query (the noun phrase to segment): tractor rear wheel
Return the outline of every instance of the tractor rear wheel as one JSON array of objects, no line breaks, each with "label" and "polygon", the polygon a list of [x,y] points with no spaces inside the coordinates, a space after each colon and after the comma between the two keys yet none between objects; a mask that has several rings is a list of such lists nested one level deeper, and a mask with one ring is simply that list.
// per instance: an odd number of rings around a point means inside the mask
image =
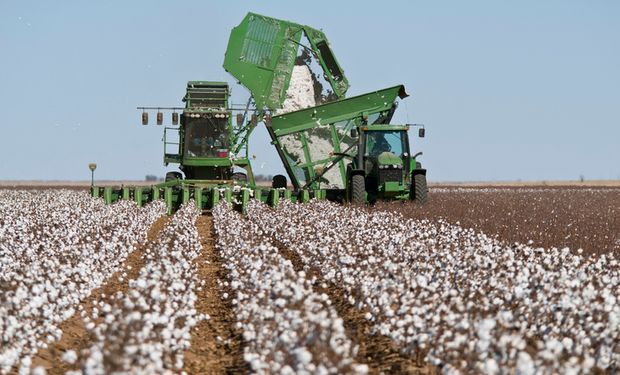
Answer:
[{"label": "tractor rear wheel", "polygon": [[167,172],[165,177],[165,181],[167,182],[173,180],[179,179],[183,179],[183,177],[181,173],[179,172]]},{"label": "tractor rear wheel", "polygon": [[272,181],[272,188],[286,188],[287,186],[287,180],[285,176],[283,175],[274,175]]},{"label": "tractor rear wheel", "polygon": [[364,176],[360,174],[356,174],[351,176],[351,202],[355,204],[364,204],[366,199],[365,198],[366,193],[365,188],[365,180]]},{"label": "tractor rear wheel", "polygon": [[417,174],[413,176],[413,181],[411,189],[411,199],[421,204],[425,204],[428,199],[428,195],[427,197],[428,192],[426,176],[423,174]]},{"label": "tractor rear wheel", "polygon": [[234,172],[233,174],[232,172],[231,178],[232,180],[242,182],[247,182],[248,180],[247,174],[246,174],[242,172]]}]

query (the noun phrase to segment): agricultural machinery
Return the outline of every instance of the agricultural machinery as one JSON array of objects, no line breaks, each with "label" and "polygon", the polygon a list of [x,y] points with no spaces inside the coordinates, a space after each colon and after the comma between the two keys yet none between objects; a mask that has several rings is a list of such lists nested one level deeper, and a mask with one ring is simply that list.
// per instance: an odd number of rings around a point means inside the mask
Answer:
[{"label": "agricultural machinery", "polygon": [[[390,199],[410,199],[423,203],[427,200],[426,171],[416,159],[421,153],[411,154],[408,132],[412,126],[390,124],[399,99],[407,98],[404,86],[399,85],[352,97],[345,97],[349,84],[322,31],[306,26],[249,12],[241,23],[231,31],[223,67],[252,94],[246,106],[231,105],[229,85],[223,82],[188,81],[183,108],[172,107],[172,126],[164,128],[164,164],[179,164],[179,171],[167,172],[165,182],[148,187],[92,187],[92,194],[110,203],[120,199],[133,199],[140,205],[155,199],[165,198],[170,214],[181,204],[193,198],[200,209],[209,210],[221,200],[226,200],[242,211],[250,199],[259,199],[271,205],[277,205],[282,198],[303,203],[313,198],[362,203]],[[248,142],[258,122],[264,123],[288,176],[275,175],[271,187],[256,186],[248,153]],[[148,110],[157,109],[157,124],[163,124],[163,115],[159,107],[137,107],[142,110],[142,124],[148,124]],[[424,126],[417,130],[419,136],[424,137]]]}]

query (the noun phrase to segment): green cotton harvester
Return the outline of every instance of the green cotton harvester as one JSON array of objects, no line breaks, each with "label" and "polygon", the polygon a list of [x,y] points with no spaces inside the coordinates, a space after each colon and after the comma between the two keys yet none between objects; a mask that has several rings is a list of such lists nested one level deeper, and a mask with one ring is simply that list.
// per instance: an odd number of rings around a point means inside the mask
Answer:
[{"label": "green cotton harvester", "polygon": [[[172,125],[164,128],[164,164],[179,164],[179,171],[167,172],[165,182],[148,187],[92,187],[92,194],[110,203],[120,199],[133,199],[140,205],[163,197],[171,213],[183,203],[194,199],[199,208],[206,211],[224,199],[242,211],[250,199],[258,199],[273,206],[282,200],[306,202],[313,198],[362,203],[391,199],[414,200],[423,203],[427,200],[426,171],[416,159],[422,153],[411,154],[408,132],[412,126],[389,124],[400,100],[407,97],[404,86],[399,85],[352,97],[345,97],[349,84],[322,30],[249,12],[241,23],[231,31],[223,67],[250,91],[251,97],[245,106],[233,106],[230,102],[230,89],[226,82],[189,81],[184,99],[185,107],[179,108],[141,107],[143,125],[148,124],[148,110],[158,109],[156,123],[163,124],[162,110],[172,110]],[[257,186],[252,171],[248,145],[252,132],[259,122],[264,123],[288,176],[276,175],[270,187]],[[419,136],[424,137],[424,126],[417,130]]]}]

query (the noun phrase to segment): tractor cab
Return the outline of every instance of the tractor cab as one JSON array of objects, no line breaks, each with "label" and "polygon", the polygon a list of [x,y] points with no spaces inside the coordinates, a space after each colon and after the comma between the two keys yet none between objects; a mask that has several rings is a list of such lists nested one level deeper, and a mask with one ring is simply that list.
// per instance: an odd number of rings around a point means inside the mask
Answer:
[{"label": "tractor cab", "polygon": [[231,116],[228,103],[229,92],[228,83],[222,82],[189,81],[187,87],[187,91],[183,101],[187,104],[181,117],[181,124],[179,136],[179,148],[181,155],[180,169],[184,172],[186,179],[211,180],[225,180],[230,179],[232,163],[229,158],[230,148],[230,135],[232,131]]},{"label": "tractor cab", "polygon": [[361,127],[360,151],[363,155],[364,165],[358,168],[357,164],[358,158],[353,159],[352,170],[365,170],[365,186],[369,201],[373,201],[379,198],[393,198],[408,190],[409,178],[412,170],[408,137],[408,126],[384,125],[372,125]]}]

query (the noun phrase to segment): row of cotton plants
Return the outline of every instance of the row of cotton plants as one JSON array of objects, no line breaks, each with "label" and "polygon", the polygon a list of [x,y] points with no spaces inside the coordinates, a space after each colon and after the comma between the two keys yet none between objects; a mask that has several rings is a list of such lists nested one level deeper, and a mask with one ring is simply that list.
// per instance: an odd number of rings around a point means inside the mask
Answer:
[{"label": "row of cotton plants", "polygon": [[130,280],[127,292],[119,292],[110,300],[102,299],[96,302],[92,316],[85,316],[86,326],[94,338],[92,346],[81,354],[78,363],[81,372],[89,374],[128,373],[177,373],[183,368],[183,353],[190,346],[191,330],[199,320],[210,318],[198,313],[195,308],[196,291],[205,284],[198,276],[195,259],[201,252],[201,245],[195,223],[198,213],[193,202],[184,206],[172,217],[171,221],[147,247],[144,254],[146,261],[136,280]]},{"label": "row of cotton plants", "polygon": [[447,373],[471,372],[496,373],[587,373],[597,370],[620,371],[620,263],[612,255],[585,258],[566,249],[542,249],[519,245],[510,246],[479,233],[443,222],[409,220],[394,212],[375,212],[323,202],[297,205],[284,202],[276,210],[255,202],[248,207],[248,217],[267,237],[274,236],[285,246],[299,254],[307,269],[318,269],[326,280],[342,287],[350,303],[366,313],[366,318],[373,323],[375,331],[390,337],[412,356],[421,352],[430,363]]},{"label": "row of cotton plants", "polygon": [[231,290],[239,328],[243,330],[244,358],[252,372],[261,374],[274,373],[288,374],[305,373],[330,374],[349,373],[366,373],[367,366],[354,363],[355,350],[345,333],[342,320],[337,314],[327,296],[313,291],[311,282],[303,272],[297,273],[290,262],[283,257],[264,235],[265,231],[255,224],[244,219],[222,203],[213,212],[217,241],[217,248],[224,261],[224,267],[229,271],[229,279],[224,286]]},{"label": "row of cotton plants", "polygon": [[125,259],[139,243],[145,241],[147,232],[152,223],[165,212],[165,205],[159,201],[141,209],[131,202],[125,201],[106,206],[102,200],[94,200],[86,193],[64,190],[24,191],[0,190],[0,334],[2,342],[0,346],[0,372],[7,373],[16,365],[26,372],[38,348],[45,348],[49,342],[59,339],[62,334],[58,326],[74,314],[79,304],[119,269]]}]

